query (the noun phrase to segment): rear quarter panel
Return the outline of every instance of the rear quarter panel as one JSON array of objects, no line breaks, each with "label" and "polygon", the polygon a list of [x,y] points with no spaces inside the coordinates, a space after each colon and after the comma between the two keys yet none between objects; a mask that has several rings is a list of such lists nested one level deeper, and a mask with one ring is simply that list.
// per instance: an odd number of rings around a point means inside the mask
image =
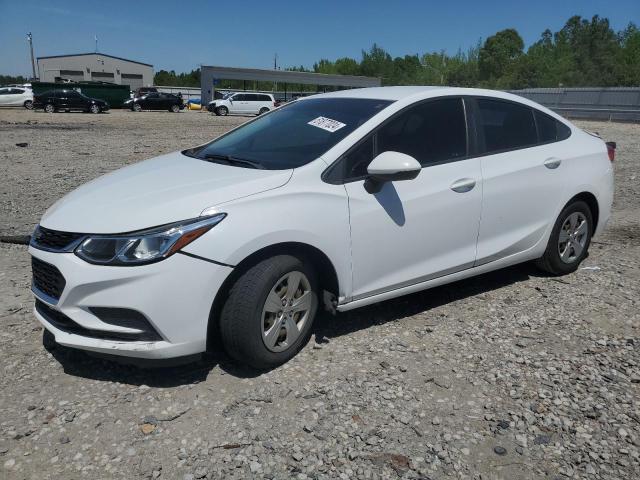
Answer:
[{"label": "rear quarter panel", "polygon": [[613,200],[614,186],[613,166],[608,157],[607,148],[603,140],[587,133],[572,124],[572,135],[568,141],[568,145],[573,150],[572,154],[567,156],[563,162],[567,166],[564,173],[566,182],[565,200],[559,208],[556,218],[569,200],[579,194],[585,192],[593,194],[597,199],[599,211],[598,222],[595,226],[595,235],[600,234],[605,227],[610,217]]}]

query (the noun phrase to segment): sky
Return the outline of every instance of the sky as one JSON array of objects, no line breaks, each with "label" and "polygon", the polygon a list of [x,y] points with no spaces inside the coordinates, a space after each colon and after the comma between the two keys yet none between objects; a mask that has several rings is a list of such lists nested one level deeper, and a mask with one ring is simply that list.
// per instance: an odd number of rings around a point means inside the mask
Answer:
[{"label": "sky", "polygon": [[375,42],[394,56],[444,50],[454,54],[460,47],[464,50],[502,29],[515,27],[528,45],[536,41],[545,29],[559,30],[570,16],[577,14],[589,18],[595,14],[608,18],[616,32],[632,21],[640,26],[640,0],[561,0],[495,1],[483,0],[433,1],[377,0],[261,1],[245,0],[238,2],[191,0],[181,2],[158,0],[151,1],[91,0],[0,0],[0,74],[30,76],[31,65],[26,34],[32,32],[36,57],[42,56],[94,52],[96,35],[100,52],[152,64],[155,70],[190,71],[202,64],[238,67],[273,68],[275,53],[280,67],[304,65],[310,67],[321,58],[334,59],[346,56],[359,59],[363,49],[368,49]]}]

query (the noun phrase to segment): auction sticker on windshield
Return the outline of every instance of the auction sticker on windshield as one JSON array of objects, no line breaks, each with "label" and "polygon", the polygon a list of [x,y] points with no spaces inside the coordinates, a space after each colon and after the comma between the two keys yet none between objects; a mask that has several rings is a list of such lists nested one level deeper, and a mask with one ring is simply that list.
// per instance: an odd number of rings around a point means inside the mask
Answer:
[{"label": "auction sticker on windshield", "polygon": [[308,122],[308,124],[322,129],[328,131],[332,133],[346,126],[346,124],[326,117],[320,116]]}]

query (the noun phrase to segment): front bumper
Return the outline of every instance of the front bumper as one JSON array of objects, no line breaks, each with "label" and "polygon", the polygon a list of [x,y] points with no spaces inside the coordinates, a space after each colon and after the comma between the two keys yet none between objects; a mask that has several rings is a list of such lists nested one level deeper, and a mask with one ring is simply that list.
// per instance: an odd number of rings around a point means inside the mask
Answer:
[{"label": "front bumper", "polygon": [[[51,309],[59,311],[80,327],[79,329],[66,329],[45,316],[47,309],[34,310],[35,316],[55,337],[57,343],[65,346],[107,354],[149,359],[172,358],[200,353],[206,350],[208,321],[213,301],[218,290],[232,269],[228,267],[178,253],[165,260],[148,265],[129,267],[112,267],[88,264],[72,253],[52,253],[29,247],[29,253],[40,260],[55,266],[65,278],[65,286],[59,299],[52,298],[34,289],[34,295]],[[104,322],[94,314],[96,307],[134,310],[142,314],[162,339],[157,341],[113,340],[114,336],[135,333],[135,329]],[[92,337],[74,333],[83,329],[93,332]],[[104,338],[96,338],[95,332],[104,332]]]}]

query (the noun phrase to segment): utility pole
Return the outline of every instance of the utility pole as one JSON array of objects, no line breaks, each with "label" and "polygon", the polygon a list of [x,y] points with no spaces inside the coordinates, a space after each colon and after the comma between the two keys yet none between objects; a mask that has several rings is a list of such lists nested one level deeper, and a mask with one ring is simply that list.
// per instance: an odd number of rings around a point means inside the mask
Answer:
[{"label": "utility pole", "polygon": [[[274,55],[274,71],[277,70],[277,59],[278,55],[276,52]],[[277,90],[277,82],[274,82],[273,88],[274,94]]]},{"label": "utility pole", "polygon": [[32,38],[32,34],[30,31],[27,35],[27,37],[30,47],[30,52],[32,68],[32,80],[36,80],[36,73],[34,55]]},{"label": "utility pole", "polygon": [[95,53],[98,53],[98,40],[97,35],[94,35],[95,43]]}]

